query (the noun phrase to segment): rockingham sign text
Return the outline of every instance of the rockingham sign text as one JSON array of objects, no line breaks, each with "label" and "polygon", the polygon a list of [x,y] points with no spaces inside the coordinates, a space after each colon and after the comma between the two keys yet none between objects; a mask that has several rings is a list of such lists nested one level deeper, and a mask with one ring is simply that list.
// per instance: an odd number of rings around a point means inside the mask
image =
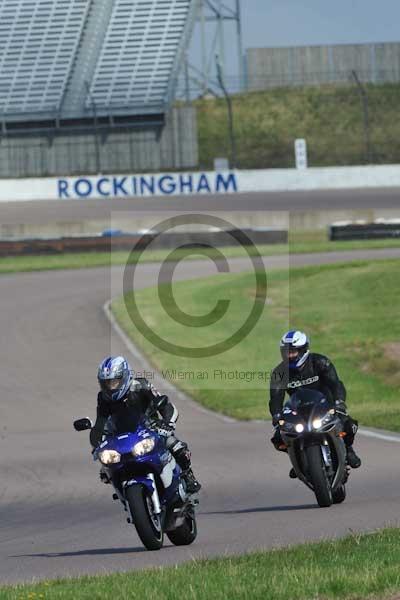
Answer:
[{"label": "rockingham sign text", "polygon": [[382,165],[378,166],[328,167],[302,169],[277,169],[245,171],[172,173],[133,175],[117,175],[15,179],[0,179],[0,202],[48,200],[60,201],[79,200],[84,201],[89,198],[109,198],[111,202],[113,197],[160,196],[167,198],[174,195],[241,193],[258,192],[274,192],[304,190],[400,187],[400,165]]},{"label": "rockingham sign text", "polygon": [[123,197],[157,195],[208,194],[238,192],[237,174],[229,172],[220,173],[200,173],[122,176],[109,176],[59,179],[57,183],[57,195],[59,199],[78,198]]}]

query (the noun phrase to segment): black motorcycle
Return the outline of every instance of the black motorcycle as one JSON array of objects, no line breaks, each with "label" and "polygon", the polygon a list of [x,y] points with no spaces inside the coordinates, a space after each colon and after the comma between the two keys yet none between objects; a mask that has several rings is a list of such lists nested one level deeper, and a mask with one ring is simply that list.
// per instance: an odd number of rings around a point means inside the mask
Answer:
[{"label": "black motorcycle", "polygon": [[349,470],[346,464],[346,448],[343,440],[344,434],[342,424],[340,419],[336,413],[334,405],[319,391],[301,389],[293,394],[283,407],[282,417],[279,423],[282,438],[287,447],[289,456],[297,477],[315,493],[316,499],[320,507],[328,507],[335,503],[342,503],[347,495],[345,485],[349,475]]}]

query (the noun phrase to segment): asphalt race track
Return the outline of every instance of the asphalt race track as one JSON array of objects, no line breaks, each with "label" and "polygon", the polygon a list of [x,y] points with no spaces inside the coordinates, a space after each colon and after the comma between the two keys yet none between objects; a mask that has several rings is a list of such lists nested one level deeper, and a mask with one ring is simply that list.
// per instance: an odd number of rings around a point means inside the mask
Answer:
[{"label": "asphalt race track", "polygon": [[[102,357],[112,351],[126,353],[126,349],[111,328],[103,312],[103,304],[112,296],[109,269],[98,269],[0,276],[1,311],[0,316],[2,376],[0,382],[1,399],[0,416],[0,583],[8,583],[172,564],[193,558],[231,554],[335,536],[399,523],[400,482],[396,443],[359,436],[358,448],[364,462],[363,468],[351,474],[348,498],[344,504],[325,509],[317,508],[312,493],[298,482],[289,479],[287,457],[274,451],[267,439],[270,435],[270,424],[231,422],[206,412],[192,403],[177,402],[181,412],[179,435],[190,442],[196,471],[203,484],[198,520],[199,536],[194,546],[177,549],[168,543],[161,552],[144,552],[132,526],[126,524],[119,504],[111,502],[111,489],[98,481],[98,465],[91,461],[86,433],[78,434],[72,430],[72,419],[82,416],[93,416],[97,391],[96,366]],[[215,266],[208,261],[181,265],[176,275],[181,278],[191,278],[215,273]],[[158,265],[144,265],[138,272],[138,287],[152,285],[158,272]],[[293,265],[327,260],[327,256],[304,255],[290,259]],[[399,250],[369,252],[368,257],[400,257]],[[284,266],[288,260],[276,257],[266,260],[267,266]],[[238,259],[229,263],[238,271],[249,268],[247,261]],[[341,254],[328,256],[331,261],[354,257]],[[113,279],[121,278],[121,269],[115,268]],[[367,255],[359,252],[357,259]]]},{"label": "asphalt race track", "polygon": [[85,219],[108,219],[111,211],[126,211],[131,210],[150,211],[209,211],[213,210],[230,211],[247,211],[284,210],[299,211],[320,210],[398,209],[400,204],[400,190],[396,188],[386,188],[384,189],[342,190],[279,192],[218,195],[199,195],[160,197],[120,198],[95,200],[91,199],[81,200],[39,201],[0,203],[0,223],[4,225],[19,223],[29,225],[55,221],[59,222],[77,221]]}]

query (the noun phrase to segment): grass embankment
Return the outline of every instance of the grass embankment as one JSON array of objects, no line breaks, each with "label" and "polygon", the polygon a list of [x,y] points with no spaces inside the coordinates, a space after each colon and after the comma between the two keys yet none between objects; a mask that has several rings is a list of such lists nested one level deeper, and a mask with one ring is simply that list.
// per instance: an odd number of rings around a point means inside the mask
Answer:
[{"label": "grass embankment", "polygon": [[[92,268],[113,265],[123,265],[129,262],[137,262],[139,254],[121,251],[110,253],[106,252],[70,253],[55,255],[19,256],[0,258],[0,274],[35,271]],[[139,263],[163,261],[170,254],[171,250],[147,251],[140,256]],[[262,245],[258,247],[258,251],[265,255],[278,255],[288,252],[288,245],[282,244]],[[227,257],[244,257],[248,255],[242,247],[227,247],[219,249]],[[187,251],[177,249],[174,254],[174,260],[187,255]],[[204,253],[211,257],[218,256],[213,250],[204,249]],[[196,254],[193,259],[205,259]],[[250,248],[250,253],[254,252]]]},{"label": "grass embankment", "polygon": [[[279,168],[294,167],[294,139],[299,138],[307,139],[309,166],[354,165],[366,163],[366,154],[362,106],[359,94],[353,84],[302,87],[278,88],[265,91],[239,94],[232,97],[237,153],[237,165],[241,168]],[[400,84],[387,84],[383,85],[365,84],[369,101],[371,163],[398,163],[400,155],[400,140],[397,114]],[[196,104],[199,135],[200,165],[205,168],[211,168],[215,156],[230,156],[226,102],[224,98],[199,100]]]},{"label": "grass embankment", "polygon": [[177,567],[147,570],[141,572],[47,582],[34,585],[11,588],[0,588],[0,599],[5,600],[37,600],[41,598],[56,600],[86,600],[120,598],[142,598],[158,600],[173,600],[182,596],[197,600],[256,599],[267,598],[271,600],[308,600],[312,598],[346,599],[387,598],[400,589],[400,529],[388,529],[381,532],[359,536],[353,535],[341,540],[296,546],[291,548],[267,552],[260,552],[235,558],[195,561]]},{"label": "grass embankment", "polygon": [[[57,255],[19,256],[0,257],[0,274],[37,271],[92,268],[113,265],[125,265],[129,259],[134,263],[139,256],[120,251],[109,253],[105,252],[69,253]],[[341,251],[364,249],[400,248],[400,239],[394,239],[335,242],[328,241],[325,231],[304,233],[291,231],[289,244],[258,245],[257,251],[264,256],[274,256],[288,253],[295,254]],[[140,258],[140,263],[163,261],[171,250],[160,250],[158,251],[146,251]],[[226,247],[219,250],[227,257],[244,257],[248,255],[242,247]],[[175,259],[179,259],[180,251],[176,250]],[[209,257],[216,256],[210,249]],[[182,256],[186,256],[187,252],[182,250]],[[202,258],[194,254],[193,259]]]},{"label": "grass embankment", "polygon": [[400,247],[400,239],[396,238],[375,240],[360,240],[338,241],[329,241],[326,229],[307,231],[293,229],[289,231],[289,253],[294,254],[329,252],[372,249],[396,248]]},{"label": "grass embankment", "polygon": [[[398,303],[400,292],[399,261],[390,260],[293,269],[288,273],[271,271],[268,278],[268,302],[257,325],[243,341],[227,352],[210,358],[194,358],[175,356],[157,348],[137,331],[121,297],[113,303],[113,311],[123,327],[165,376],[209,408],[240,419],[267,418],[267,392],[270,370],[280,361],[278,343],[282,334],[289,326],[303,329],[310,333],[313,351],[325,353],[332,358],[348,390],[348,401],[351,412],[365,425],[400,431],[400,414],[398,408],[398,392],[400,381],[400,326]],[[205,315],[214,308],[218,299],[230,299],[230,305],[225,315],[213,325],[195,328],[180,324],[166,313],[160,303],[157,289],[151,288],[136,293],[136,302],[145,321],[159,336],[178,344],[202,347],[225,339],[235,332],[247,317],[253,305],[255,288],[254,274],[221,274],[216,277],[194,281],[177,283],[173,286],[174,296],[180,309],[192,315]],[[126,296],[128,308],[133,309],[130,294]]]}]

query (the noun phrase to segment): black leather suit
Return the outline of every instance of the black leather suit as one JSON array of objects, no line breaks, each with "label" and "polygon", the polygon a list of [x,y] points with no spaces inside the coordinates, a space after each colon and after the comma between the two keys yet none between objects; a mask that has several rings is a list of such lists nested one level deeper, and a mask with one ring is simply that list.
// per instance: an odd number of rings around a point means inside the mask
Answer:
[{"label": "black leather suit", "polygon": [[[345,440],[346,446],[352,446],[359,423],[348,414],[345,402],[346,398],[346,389],[339,377],[333,364],[327,356],[311,352],[301,369],[289,370],[288,365],[282,362],[273,371],[271,376],[269,410],[275,422],[281,413],[286,392],[290,395],[300,388],[315,389],[326,395],[327,399],[335,403],[336,412],[341,418],[346,435]],[[278,427],[272,440],[276,446],[281,439]]]},{"label": "black leather suit", "polygon": [[[117,402],[111,402],[104,399],[103,392],[99,392],[97,400],[97,417],[93,428],[90,433],[90,442],[93,447],[97,447],[101,441],[107,421],[111,417],[113,432],[117,434],[133,431],[137,428],[138,421],[144,416],[157,423],[161,430],[165,428],[167,446],[184,472],[191,467],[191,456],[187,444],[177,439],[174,434],[175,425],[179,415],[177,408],[171,403],[167,396],[162,396],[145,378],[136,378],[132,384],[131,388],[126,397]],[[157,408],[162,399],[162,407]]]}]

